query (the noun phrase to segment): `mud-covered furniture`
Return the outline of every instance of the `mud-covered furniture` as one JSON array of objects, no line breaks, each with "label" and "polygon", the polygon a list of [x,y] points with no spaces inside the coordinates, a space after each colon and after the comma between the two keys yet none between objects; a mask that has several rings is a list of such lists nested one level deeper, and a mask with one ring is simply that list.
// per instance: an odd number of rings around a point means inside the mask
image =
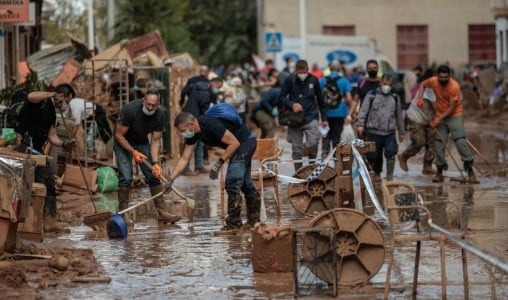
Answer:
[{"label": "mud-covered furniture", "polygon": [[[264,190],[267,188],[273,188],[277,216],[280,217],[280,205],[278,187],[278,179],[276,175],[278,172],[277,164],[270,164],[268,167],[271,172],[265,172],[261,166],[262,165],[270,161],[277,161],[283,152],[283,148],[278,147],[278,138],[269,138],[267,139],[257,139],[257,147],[252,159],[252,167],[251,176],[254,183],[260,194],[262,199],[264,199]],[[225,191],[226,187],[225,182],[225,173],[228,167],[224,166],[221,171],[220,180],[221,211],[221,216],[225,218]]]},{"label": "mud-covered furniture", "polygon": [[[389,217],[389,226],[391,234],[391,242],[385,286],[384,297],[387,300],[390,290],[390,281],[394,255],[395,245],[398,243],[409,243],[416,242],[415,262],[413,275],[412,296],[416,300],[421,247],[422,241],[435,241],[439,242],[442,292],[442,299],[446,299],[446,274],[445,243],[446,237],[444,234],[433,232],[426,221],[431,218],[431,213],[426,207],[419,204],[417,198],[417,194],[414,186],[406,182],[391,181],[382,183],[383,196]],[[467,263],[465,250],[461,248],[462,256],[464,290],[464,298],[468,300],[468,284]]]}]

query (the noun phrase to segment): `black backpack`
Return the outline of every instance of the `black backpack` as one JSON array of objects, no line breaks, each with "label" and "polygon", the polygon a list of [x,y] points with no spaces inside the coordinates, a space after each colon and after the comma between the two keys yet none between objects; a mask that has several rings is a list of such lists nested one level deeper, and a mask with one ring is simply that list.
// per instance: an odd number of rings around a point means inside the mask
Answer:
[{"label": "black backpack", "polygon": [[27,98],[27,92],[24,90],[18,90],[12,95],[11,102],[11,106],[4,110],[3,115],[3,128],[16,128],[18,125],[18,118],[24,106],[24,104]]},{"label": "black backpack", "polygon": [[326,81],[323,88],[323,95],[326,106],[330,109],[333,109],[337,108],[342,100],[342,96],[339,89],[337,82],[340,78],[340,76],[336,77],[326,76],[325,79]]}]

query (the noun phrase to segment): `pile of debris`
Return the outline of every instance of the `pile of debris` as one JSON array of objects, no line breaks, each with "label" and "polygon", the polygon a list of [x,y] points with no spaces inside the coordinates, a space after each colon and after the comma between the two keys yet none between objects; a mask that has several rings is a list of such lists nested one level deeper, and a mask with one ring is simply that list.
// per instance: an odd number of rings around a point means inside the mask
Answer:
[{"label": "pile of debris", "polygon": [[[92,57],[86,46],[75,40],[40,51],[27,58],[28,67],[37,73],[39,78],[50,90],[62,83],[71,83],[77,92],[77,96],[100,106],[105,110],[112,129],[121,107],[132,100],[141,98],[145,91],[151,87],[157,88],[161,94],[161,107],[166,114],[169,122],[181,109],[178,104],[180,93],[189,77],[197,74],[198,64],[188,53],[169,55],[159,32],[155,31],[130,40],[124,40],[114,45]],[[163,151],[171,156],[178,155],[180,138],[177,134],[173,133],[168,121]],[[112,157],[112,140],[106,145],[101,144],[101,140],[97,139],[95,145],[96,159],[105,160]]]}]

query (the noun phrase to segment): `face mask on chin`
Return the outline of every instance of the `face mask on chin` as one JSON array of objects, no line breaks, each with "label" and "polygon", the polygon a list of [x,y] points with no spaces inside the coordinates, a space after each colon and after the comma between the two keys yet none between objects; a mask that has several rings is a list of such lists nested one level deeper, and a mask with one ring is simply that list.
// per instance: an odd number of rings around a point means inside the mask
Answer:
[{"label": "face mask on chin", "polygon": [[151,116],[155,114],[156,110],[150,111],[143,105],[142,109],[143,113],[147,116]]},{"label": "face mask on chin", "polygon": [[303,81],[307,78],[308,74],[306,73],[300,74],[302,73],[298,73],[297,75],[300,80]]}]

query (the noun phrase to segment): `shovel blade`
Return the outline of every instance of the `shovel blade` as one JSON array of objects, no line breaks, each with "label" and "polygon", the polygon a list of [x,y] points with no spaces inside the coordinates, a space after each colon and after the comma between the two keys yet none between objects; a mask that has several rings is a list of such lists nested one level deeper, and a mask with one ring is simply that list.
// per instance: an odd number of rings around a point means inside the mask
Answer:
[{"label": "shovel blade", "polygon": [[128,234],[127,224],[122,216],[118,214],[114,214],[110,219],[107,226],[108,237],[112,239],[126,239]]}]

